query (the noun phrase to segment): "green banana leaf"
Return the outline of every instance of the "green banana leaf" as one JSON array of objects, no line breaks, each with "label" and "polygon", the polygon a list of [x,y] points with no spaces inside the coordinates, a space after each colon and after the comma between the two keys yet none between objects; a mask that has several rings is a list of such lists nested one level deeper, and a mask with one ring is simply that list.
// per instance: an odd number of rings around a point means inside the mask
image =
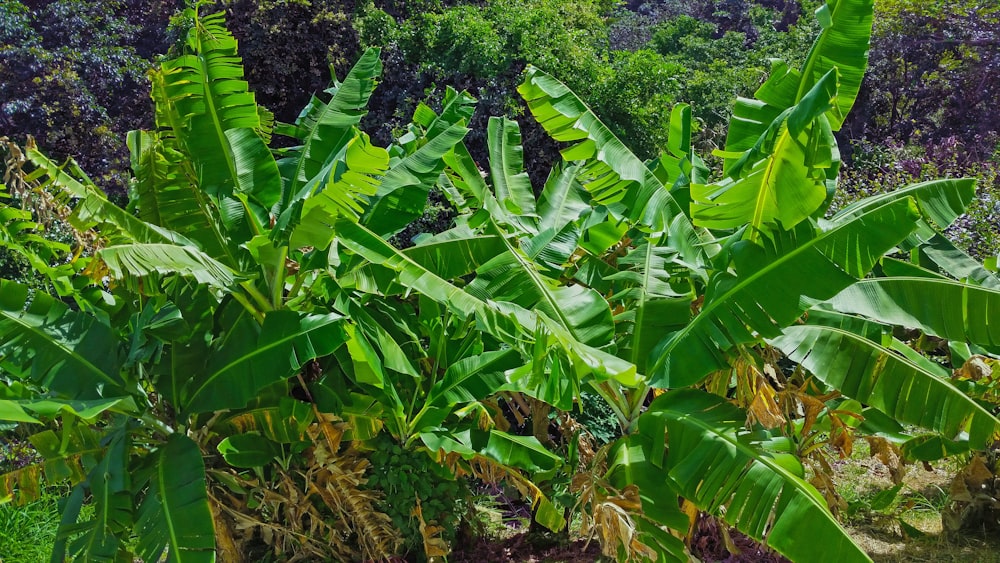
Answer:
[{"label": "green banana leaf", "polygon": [[534,67],[529,67],[518,91],[528,104],[529,109],[542,127],[557,141],[577,143],[561,152],[566,161],[584,161],[579,178],[596,203],[613,206],[619,216],[658,230],[678,218],[683,224],[681,235],[696,240],[693,228],[678,203],[643,162],[626,147],[569,88],[551,76]]},{"label": "green banana leaf", "polygon": [[249,92],[242,64],[237,52],[237,42],[225,27],[223,11],[201,17],[196,9],[188,8],[184,13],[194,21],[185,42],[185,54],[163,62],[160,69],[168,102],[179,118],[174,133],[185,148],[198,174],[198,183],[201,189],[220,200],[231,195],[238,184],[238,172],[235,165],[232,146],[225,133],[229,129],[248,128],[259,131],[262,126],[259,112],[253,93]]},{"label": "green banana leaf", "polygon": [[482,354],[465,358],[451,365],[447,368],[443,377],[432,386],[424,400],[424,405],[410,423],[410,433],[419,433],[441,424],[457,405],[479,401],[502,390],[507,382],[505,372],[522,364],[521,356],[512,349],[489,351]]},{"label": "green banana leaf", "polygon": [[95,255],[106,264],[114,278],[127,281],[133,278],[141,280],[155,274],[162,275],[175,274],[193,279],[201,284],[205,284],[220,291],[230,292],[242,278],[239,274],[223,264],[209,257],[196,248],[188,246],[178,246],[171,244],[150,243],[110,246],[100,249]]},{"label": "green banana leaf", "polygon": [[797,99],[802,99],[805,93],[833,68],[837,68],[838,80],[836,105],[827,114],[834,132],[839,130],[854,104],[868,63],[868,50],[872,32],[873,0],[828,0],[815,12],[822,30],[814,43],[802,69]]},{"label": "green banana leaf", "polygon": [[240,434],[235,434],[227,437],[218,444],[217,449],[229,465],[239,468],[263,467],[282,454],[282,450],[280,446],[266,438],[258,432],[248,432]]},{"label": "green banana leaf", "polygon": [[36,398],[16,400],[6,399],[0,399],[0,421],[7,421],[41,423],[41,421],[27,413],[51,419],[62,414],[68,414],[89,421],[106,412],[131,413],[136,412],[136,406],[130,396],[104,399],[84,400],[67,400]]},{"label": "green banana leaf", "polygon": [[138,539],[137,552],[145,561],[159,561],[167,549],[167,561],[179,563],[215,562],[216,558],[215,547],[215,529],[206,489],[205,468],[200,450],[190,438],[174,433],[152,456],[153,467],[148,482],[149,486],[136,512],[136,527]]},{"label": "green banana leaf", "polygon": [[390,161],[390,167],[376,193],[372,198],[368,211],[361,220],[367,227],[383,236],[394,234],[421,215],[426,205],[428,192],[437,180],[444,167],[443,156],[465,137],[469,130],[459,121],[429,141],[412,154],[398,161]]},{"label": "green banana leaf", "polygon": [[535,204],[535,196],[528,176],[524,169],[520,130],[517,122],[503,118],[491,117],[488,123],[487,136],[490,169],[495,195],[499,203],[518,219],[518,223],[525,230],[532,232],[536,229]]},{"label": "green banana leaf", "polygon": [[277,239],[286,225],[294,227],[289,243],[292,248],[307,246],[323,249],[328,247],[336,233],[333,226],[339,216],[355,220],[364,212],[368,197],[375,195],[379,185],[389,166],[389,156],[385,150],[371,144],[367,134],[359,132],[345,144],[343,150],[314,179],[307,184],[279,219],[277,227],[271,237]]},{"label": "green banana leaf", "polygon": [[827,169],[834,166],[830,148],[836,145],[831,132],[819,122],[837,99],[837,74],[831,70],[795,105],[782,112],[744,155],[727,169],[728,176],[719,182],[707,185],[691,184],[691,214],[695,225],[715,229],[736,229],[748,224],[747,237],[755,241],[763,231],[772,229],[776,222],[788,230],[815,213],[827,198]]},{"label": "green banana leaf", "polygon": [[[121,541],[120,536],[132,523],[133,504],[129,488],[129,474],[127,470],[126,433],[120,429],[116,429],[112,434],[103,456],[90,472],[87,481],[91,495],[91,503],[94,507],[93,519],[66,528],[60,527],[58,535],[82,531],[78,537],[68,543],[68,553],[74,560],[79,559],[90,561],[110,561],[120,556]],[[54,561],[58,554],[53,553]]]},{"label": "green banana leaf", "polygon": [[[754,146],[783,111],[795,105],[835,67],[837,78],[837,98],[825,114],[829,126],[832,131],[839,130],[856,99],[867,63],[868,49],[872,27],[873,2],[869,0],[829,0],[817,10],[816,15],[823,30],[814,43],[801,71],[790,68],[784,61],[773,60],[769,78],[755,93],[754,99],[737,98],[730,121],[725,145],[726,161],[724,169],[728,176],[741,154]],[[839,158],[835,155],[834,160],[839,162]]]},{"label": "green banana leaf", "polygon": [[244,328],[233,326],[229,328],[228,337],[212,349],[204,368],[192,370],[182,395],[183,414],[189,414],[244,407],[263,387],[292,376],[308,361],[330,354],[348,340],[343,325],[343,318],[336,314],[312,315],[280,310],[266,313],[263,325],[258,328],[249,325],[256,322],[248,320],[246,315],[240,316]]},{"label": "green banana leaf", "polygon": [[917,260],[921,266],[956,279],[1000,291],[1000,279],[982,264],[957,247],[947,238],[939,233],[936,234],[917,248]]},{"label": "green banana leaf", "polygon": [[754,443],[750,435],[742,429],[747,415],[719,397],[702,391],[686,389],[672,391],[657,398],[639,421],[641,432],[662,443],[664,426],[669,438],[668,452],[663,464],[667,479],[665,485],[676,484],[679,493],[702,509],[719,515],[728,523],[793,560],[819,562],[871,561],[831,514],[821,495],[798,474],[801,466],[792,467],[784,457],[767,451]]},{"label": "green banana leaf", "polygon": [[546,231],[557,233],[574,223],[586,211],[590,209],[586,194],[583,188],[576,179],[580,170],[580,165],[558,165],[552,169],[538,199],[537,206],[537,213],[539,217],[538,229],[540,233]]},{"label": "green banana leaf", "polygon": [[665,238],[661,235],[647,237],[625,256],[618,260],[620,271],[604,278],[615,283],[612,299],[612,303],[624,303],[624,312],[614,317],[620,333],[625,326],[625,337],[620,343],[619,356],[628,359],[642,373],[646,373],[648,360],[656,344],[662,339],[662,335],[682,329],[690,320],[693,293],[690,286],[682,279],[672,278],[670,271],[678,269],[674,264],[678,258],[678,251],[663,245]]},{"label": "green banana leaf", "polygon": [[950,439],[967,430],[971,446],[978,449],[986,447],[1000,432],[1000,421],[976,401],[966,395],[949,381],[939,377],[919,364],[850,331],[830,326],[796,325],[785,329],[782,335],[769,341],[774,346],[814,374],[817,378],[845,395],[877,409],[904,423],[913,424],[936,431]]},{"label": "green banana leaf", "polygon": [[861,315],[889,324],[919,329],[928,334],[951,340],[966,342],[995,349],[1000,346],[1000,325],[996,321],[1000,316],[1000,290],[971,285],[951,280],[913,277],[909,278],[876,278],[863,280],[850,286],[828,301],[837,311]]},{"label": "green banana leaf", "polygon": [[653,352],[655,360],[650,371],[651,385],[659,387],[682,387],[696,383],[711,372],[729,366],[724,353],[736,345],[753,341],[756,334],[766,337],[778,336],[782,328],[793,323],[808,307],[805,299],[824,300],[832,297],[868,273],[882,255],[910,233],[919,214],[911,198],[892,202],[826,231],[816,233],[807,221],[793,231],[775,232],[762,240],[766,248],[745,240],[732,245],[736,273],[718,272],[711,278],[700,313],[682,329],[666,337]]},{"label": "green banana leaf", "polygon": [[975,179],[965,178],[961,179],[938,179],[914,184],[885,193],[868,197],[843,207],[830,220],[836,222],[845,221],[890,202],[909,197],[914,199],[922,216],[931,221],[940,229],[945,229],[952,224],[957,217],[964,213],[969,204],[975,199]]},{"label": "green banana leaf", "polygon": [[[294,126],[278,126],[276,133],[292,137],[301,142],[300,146],[285,150],[279,164],[286,182],[286,198],[298,193],[303,186],[310,182],[328,166],[332,157],[354,136],[354,130],[367,113],[366,107],[382,70],[378,48],[370,48],[365,51],[346,76],[343,82],[335,82],[326,92],[331,94],[330,101],[325,103],[314,95],[298,117]],[[287,208],[288,202],[284,201],[280,210]]]},{"label": "green banana leaf", "polygon": [[31,381],[59,397],[77,400],[97,399],[124,396],[119,339],[111,328],[89,315],[69,309],[65,304],[41,292],[31,292],[27,286],[0,279],[0,367],[14,377]]},{"label": "green banana leaf", "polygon": [[197,242],[198,246],[213,258],[232,267],[236,261],[230,242],[223,232],[219,220],[219,212],[214,203],[200,188],[190,160],[180,147],[173,131],[180,127],[177,116],[169,108],[161,74],[155,72],[151,74],[153,80],[152,91],[156,106],[156,123],[160,129],[154,132],[130,131],[125,141],[130,150],[135,190],[138,196],[139,218],[146,222],[174,231]]}]

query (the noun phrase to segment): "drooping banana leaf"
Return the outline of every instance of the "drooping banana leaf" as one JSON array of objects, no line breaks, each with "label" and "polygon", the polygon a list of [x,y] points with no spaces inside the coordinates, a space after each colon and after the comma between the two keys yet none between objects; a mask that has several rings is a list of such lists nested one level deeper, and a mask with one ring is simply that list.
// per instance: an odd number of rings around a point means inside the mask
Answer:
[{"label": "drooping banana leaf", "polygon": [[424,405],[411,422],[410,429],[411,433],[423,432],[429,428],[439,426],[456,405],[478,401],[500,391],[507,382],[504,372],[522,364],[520,357],[513,349],[491,351],[461,360],[449,366],[444,375],[427,393]]},{"label": "drooping banana leaf", "polygon": [[1000,279],[980,262],[974,259],[940,233],[936,234],[915,249],[917,255],[915,259],[923,267],[952,277],[961,281],[965,281],[991,289],[1000,290]]},{"label": "drooping banana leaf", "polygon": [[648,435],[653,447],[651,459],[656,460],[657,443],[662,447],[665,427],[669,442],[663,468],[667,473],[664,486],[677,486],[679,493],[702,509],[718,515],[728,523],[793,560],[822,562],[871,561],[831,514],[821,495],[804,480],[801,464],[792,455],[769,452],[755,443],[753,436],[744,430],[746,414],[719,397],[702,391],[685,389],[670,392],[657,398],[639,421],[640,432]]},{"label": "drooping banana leaf", "polygon": [[41,421],[27,413],[51,419],[62,414],[68,414],[84,420],[91,420],[106,412],[133,413],[137,410],[133,400],[127,397],[118,397],[114,398],[86,400],[68,400],[37,398],[13,400],[8,398],[0,399],[0,421],[8,421],[40,423]]},{"label": "drooping banana leaf", "polygon": [[733,245],[732,256],[735,263],[735,274],[721,270],[711,278],[701,310],[686,327],[666,337],[656,348],[650,374],[652,385],[660,387],[681,387],[696,383],[709,373],[728,366],[724,352],[739,344],[752,341],[756,334],[766,337],[777,336],[782,328],[793,323],[809,305],[804,299],[829,299],[867,274],[883,254],[910,233],[919,215],[915,205],[909,198],[892,202],[824,232],[816,233],[807,221],[793,231],[777,231],[762,239],[766,248],[745,240]]},{"label": "drooping banana leaf", "polygon": [[27,379],[60,397],[71,399],[94,399],[123,396],[122,359],[119,355],[120,342],[110,327],[99,322],[92,316],[71,310],[61,302],[38,291],[32,295],[27,286],[0,279],[0,367],[17,378]]},{"label": "drooping banana leaf", "polygon": [[[688,517],[681,509],[677,492],[672,487],[664,485],[663,466],[663,455],[655,463],[648,456],[653,454],[649,436],[640,432],[624,436],[614,444],[608,455],[608,471],[606,476],[613,485],[622,490],[629,485],[636,485],[641,502],[641,513],[633,516],[638,522],[637,528],[644,543],[653,547],[659,554],[658,563],[673,562],[683,563],[690,561],[683,540],[662,529],[667,528],[686,536],[690,525]],[[662,442],[662,435],[655,438]]]},{"label": "drooping banana leaf", "polygon": [[[443,279],[453,279],[471,274],[507,249],[499,237],[488,235],[479,235],[470,237],[438,238],[406,249],[401,252],[422,267]],[[370,263],[340,275],[343,283],[369,292],[377,292],[386,295],[393,295],[404,292],[406,288],[393,282],[396,275],[392,270]]]},{"label": "drooping banana leaf", "polygon": [[1000,421],[981,405],[966,395],[946,379],[939,377],[919,363],[852,332],[838,327],[811,325],[796,325],[785,329],[782,335],[770,340],[771,344],[814,374],[817,378],[844,394],[908,424],[913,424],[939,432],[950,439],[965,431],[969,432],[969,442],[975,448],[983,448],[1000,434]]},{"label": "drooping banana leaf", "polygon": [[839,210],[831,220],[835,222],[845,221],[892,201],[910,197],[914,199],[923,217],[932,221],[937,228],[942,230],[951,225],[958,216],[964,213],[969,204],[975,199],[975,179],[964,178],[962,179],[941,179],[917,183],[895,190],[866,198],[850,204]]},{"label": "drooping banana leaf", "polygon": [[268,385],[292,376],[309,360],[328,355],[346,342],[347,336],[342,325],[344,319],[337,314],[311,315],[279,310],[266,313],[262,327],[248,326],[255,322],[242,315],[237,323],[241,323],[242,328],[235,326],[229,327],[229,337],[213,347],[204,368],[194,366],[182,394],[183,413],[190,414],[245,406],[256,393]]},{"label": "drooping banana leaf", "polygon": [[832,307],[841,312],[862,315],[885,323],[919,329],[928,334],[947,339],[994,348],[1000,347],[1000,324],[996,321],[1000,316],[1000,290],[987,288],[945,279],[912,278],[876,278],[862,280],[848,287],[829,301]]},{"label": "drooping banana leaf", "polygon": [[114,277],[118,280],[142,279],[155,274],[163,275],[176,274],[194,279],[199,283],[206,284],[220,291],[231,291],[241,276],[220,262],[209,257],[196,248],[171,244],[151,243],[110,246],[99,250],[97,255],[108,267]]},{"label": "drooping banana leaf", "polygon": [[676,218],[684,216],[684,228],[680,230],[681,236],[696,239],[694,231],[684,212],[669,192],[641,160],[634,155],[597,117],[583,101],[558,80],[534,67],[528,67],[524,82],[517,88],[537,121],[556,141],[577,143],[561,152],[565,161],[583,161],[579,178],[596,203],[612,207],[616,215],[657,230],[662,229]]},{"label": "drooping banana leaf", "polygon": [[159,561],[166,549],[168,561],[179,563],[215,562],[216,558],[215,547],[215,530],[206,488],[204,463],[198,445],[188,437],[174,433],[152,456],[153,468],[148,482],[149,486],[137,511],[136,525],[138,539],[137,552],[145,561]]},{"label": "drooping banana leaf", "polygon": [[442,157],[464,138],[469,131],[461,121],[452,125],[411,154],[399,160],[390,161],[390,167],[372,200],[368,210],[361,220],[371,230],[383,236],[394,234],[422,214],[426,205],[429,190],[434,185],[445,166]]}]

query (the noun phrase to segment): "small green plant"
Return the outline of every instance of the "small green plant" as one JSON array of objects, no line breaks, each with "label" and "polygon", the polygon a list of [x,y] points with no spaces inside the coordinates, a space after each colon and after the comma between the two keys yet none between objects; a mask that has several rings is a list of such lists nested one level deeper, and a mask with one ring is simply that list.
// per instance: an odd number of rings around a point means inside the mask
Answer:
[{"label": "small green plant", "polygon": [[[423,551],[424,538],[421,533],[421,517],[425,525],[439,526],[441,530],[438,536],[449,544],[454,542],[463,510],[462,506],[469,496],[464,480],[456,479],[448,474],[440,464],[433,460],[424,452],[405,449],[388,434],[383,433],[369,444],[376,449],[369,456],[372,465],[368,476],[367,487],[380,491],[384,498],[379,504],[380,510],[390,516],[393,524],[401,533],[404,539],[404,550],[415,554]],[[415,515],[418,501],[421,509],[421,516]]]}]

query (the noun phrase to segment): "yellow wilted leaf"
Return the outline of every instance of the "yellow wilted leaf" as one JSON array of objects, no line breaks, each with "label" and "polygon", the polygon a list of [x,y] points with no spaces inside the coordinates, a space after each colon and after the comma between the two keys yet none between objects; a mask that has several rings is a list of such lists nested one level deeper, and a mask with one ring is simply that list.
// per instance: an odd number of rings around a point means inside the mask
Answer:
[{"label": "yellow wilted leaf", "polygon": [[420,533],[423,541],[425,554],[429,559],[435,557],[445,557],[450,553],[450,549],[447,543],[440,535],[445,529],[440,526],[429,524],[424,520],[422,513],[422,509],[419,497],[415,497],[417,501],[412,513],[418,520]]}]

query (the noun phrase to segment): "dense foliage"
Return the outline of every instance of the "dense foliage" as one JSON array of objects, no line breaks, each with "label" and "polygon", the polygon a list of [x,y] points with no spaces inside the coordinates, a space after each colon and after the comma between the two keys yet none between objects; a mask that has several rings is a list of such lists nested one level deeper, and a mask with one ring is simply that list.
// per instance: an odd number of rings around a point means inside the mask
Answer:
[{"label": "dense foliage", "polygon": [[[776,60],[753,98],[737,97],[715,171],[698,154],[691,106],[677,103],[669,113],[665,151],[649,161],[636,156],[570,87],[537,67],[527,66],[517,89],[539,130],[564,147],[542,183],[533,184],[519,122],[498,115],[485,120],[481,161],[466,143],[478,102],[472,94],[447,87],[437,109],[420,102],[384,148],[361,129],[383,68],[378,48],[367,48],[347,74],[310,98],[290,124],[258,105],[223,15],[185,11],[186,35],[149,75],[156,127],[127,134],[133,173],[128,208],[119,207],[72,161],[60,166],[32,145],[7,145],[8,172],[1,195],[29,206],[0,205],[0,240],[45,280],[38,288],[0,279],[0,420],[33,429],[29,441],[45,459],[4,474],[1,493],[29,499],[43,479],[70,482],[54,558],[238,560],[248,555],[358,560],[447,556],[462,518],[438,497],[463,492],[462,479],[505,484],[523,497],[537,526],[597,537],[607,555],[623,560],[687,561],[691,515],[704,510],[795,561],[867,561],[833,514],[840,503],[828,471],[831,451],[846,452],[860,435],[890,458],[926,461],[988,447],[1000,431],[985,370],[1000,354],[1000,284],[995,265],[976,262],[942,235],[976,197],[973,179],[931,180],[833,207],[842,165],[836,139],[862,87],[873,8],[867,0],[831,0],[817,10],[820,32],[800,64]],[[450,18],[525,17],[513,2],[480,13],[458,6],[412,19],[443,30]],[[415,234],[405,251],[390,242],[424,216],[429,205],[448,205],[446,229]],[[70,244],[44,238],[34,202],[76,229]],[[669,30],[700,23],[680,16],[652,35],[659,43],[734,41]],[[579,425],[574,414],[595,399],[614,415],[618,431]],[[919,352],[944,350],[940,364]],[[580,2],[581,11],[611,8]]]}]

